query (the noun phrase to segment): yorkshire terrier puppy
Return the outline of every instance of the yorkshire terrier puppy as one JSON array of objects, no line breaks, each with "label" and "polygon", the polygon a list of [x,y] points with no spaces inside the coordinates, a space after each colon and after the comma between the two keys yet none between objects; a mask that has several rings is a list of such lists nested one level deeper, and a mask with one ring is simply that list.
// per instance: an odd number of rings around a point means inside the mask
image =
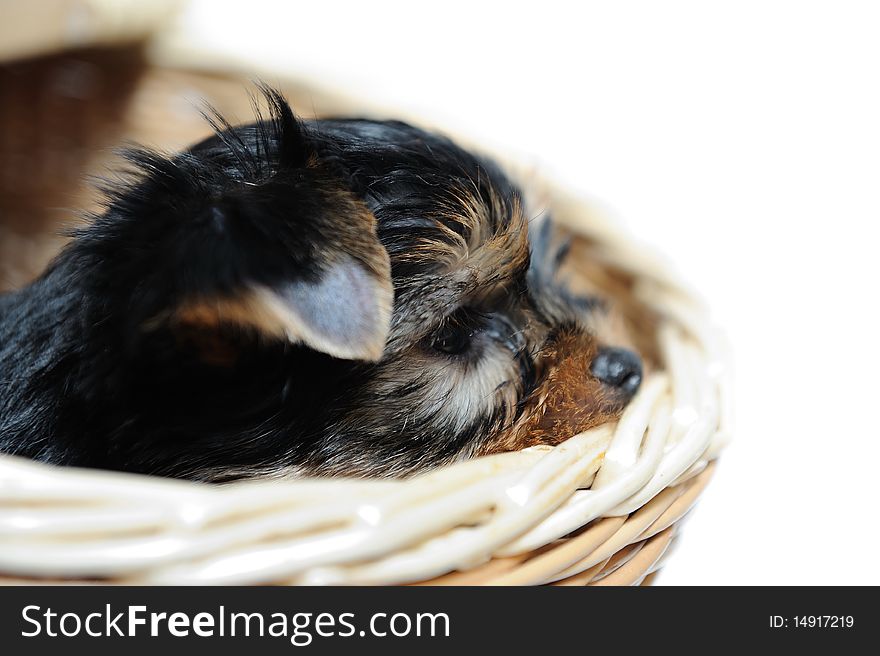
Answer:
[{"label": "yorkshire terrier puppy", "polygon": [[462,150],[446,138],[401,123],[363,120],[298,120],[278,91],[262,89],[271,112],[249,125],[233,127],[217,115],[208,116],[216,135],[170,158],[143,149],[126,154],[138,172],[133,180],[108,191],[106,211],[80,230],[40,278],[27,287],[0,297],[0,451],[55,464],[112,469],[210,481],[247,477],[309,475],[400,476],[481,454],[560,442],[581,431],[617,417],[642,380],[640,359],[631,351],[600,343],[589,325],[602,303],[573,296],[555,280],[564,249],[555,247],[549,221],[530,235],[521,192],[494,163]]}]

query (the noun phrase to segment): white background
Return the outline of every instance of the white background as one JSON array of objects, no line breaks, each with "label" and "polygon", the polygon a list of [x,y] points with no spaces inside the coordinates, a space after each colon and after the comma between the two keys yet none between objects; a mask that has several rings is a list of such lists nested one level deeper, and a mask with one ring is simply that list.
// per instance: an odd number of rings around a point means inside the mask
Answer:
[{"label": "white background", "polygon": [[880,437],[878,426],[877,224],[880,214],[880,4],[850,2],[503,2],[445,2],[432,8],[417,2],[226,2],[196,0],[181,18],[189,44],[242,56],[292,75],[304,75],[387,107],[395,107],[514,154],[609,204],[631,232],[663,253],[706,295],[736,348],[738,431],[659,584],[879,584],[876,566]]}]

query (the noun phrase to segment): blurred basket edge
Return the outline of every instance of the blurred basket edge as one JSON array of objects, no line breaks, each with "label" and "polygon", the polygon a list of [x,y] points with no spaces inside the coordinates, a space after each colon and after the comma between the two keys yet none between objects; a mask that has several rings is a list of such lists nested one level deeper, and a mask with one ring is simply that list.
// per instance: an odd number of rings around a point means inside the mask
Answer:
[{"label": "blurred basket edge", "polygon": [[[731,381],[725,342],[700,303],[663,262],[575,197],[546,183],[546,196],[556,218],[582,235],[576,256],[608,280],[657,365],[619,423],[584,433],[555,448],[541,447],[468,461],[405,481],[323,480],[246,482],[216,486],[113,473],[54,468],[7,456],[0,457],[0,583],[251,584],[495,584],[628,585],[649,583],[672,547],[685,517],[712,476],[715,459],[731,435]],[[76,53],[75,58],[91,67],[93,94],[64,100],[63,125],[80,131],[72,137],[86,157],[70,159],[70,186],[62,191],[84,208],[94,202],[93,192],[78,185],[81,175],[113,165],[105,147],[128,138],[173,149],[204,134],[205,127],[192,100],[204,96],[224,110],[233,105],[246,112],[245,79],[236,67],[209,69],[203,56],[192,68],[185,57],[135,55],[103,85],[105,52]],[[296,107],[312,107],[317,97],[308,84],[281,84]],[[319,114],[361,105],[321,94]],[[30,65],[53,68],[64,55]],[[43,198],[38,188],[30,190],[39,203]],[[39,75],[24,84],[41,84]]]}]

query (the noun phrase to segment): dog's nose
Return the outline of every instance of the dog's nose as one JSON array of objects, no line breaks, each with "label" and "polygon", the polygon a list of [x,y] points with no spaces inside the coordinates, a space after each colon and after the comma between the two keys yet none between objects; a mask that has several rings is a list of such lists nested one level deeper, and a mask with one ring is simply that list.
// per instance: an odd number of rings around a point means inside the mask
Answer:
[{"label": "dog's nose", "polygon": [[638,390],[642,379],[642,365],[639,357],[631,351],[621,348],[601,348],[593,361],[591,368],[592,375],[603,383],[631,396]]}]

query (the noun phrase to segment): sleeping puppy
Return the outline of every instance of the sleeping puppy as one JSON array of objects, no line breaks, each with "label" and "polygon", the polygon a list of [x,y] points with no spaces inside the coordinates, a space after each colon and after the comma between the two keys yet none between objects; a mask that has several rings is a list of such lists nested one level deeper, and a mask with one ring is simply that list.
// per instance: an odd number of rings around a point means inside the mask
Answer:
[{"label": "sleeping puppy", "polygon": [[0,451],[55,464],[112,469],[208,481],[225,481],[243,477],[320,475],[401,476],[482,454],[557,442],[616,417],[641,384],[641,360],[631,351],[600,343],[590,325],[602,303],[574,296],[554,281],[566,248],[556,245],[548,220],[531,232],[521,192],[495,164],[459,148],[449,140],[402,123],[361,120],[299,121],[278,91],[262,88],[269,112],[249,125],[234,128],[216,114],[208,114],[216,135],[170,158],[140,148],[126,152],[133,178],[107,191],[106,210],[80,231],[39,279],[21,290],[0,297]]}]

